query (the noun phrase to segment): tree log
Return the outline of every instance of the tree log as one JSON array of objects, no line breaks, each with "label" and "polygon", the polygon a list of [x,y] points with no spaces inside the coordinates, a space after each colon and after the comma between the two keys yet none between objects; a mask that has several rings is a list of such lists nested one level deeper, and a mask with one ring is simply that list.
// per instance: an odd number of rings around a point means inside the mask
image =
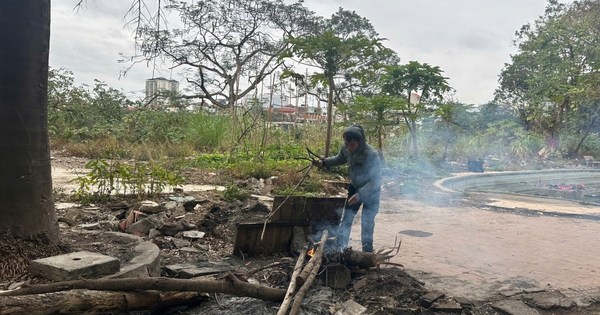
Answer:
[{"label": "tree log", "polygon": [[376,254],[371,252],[354,251],[348,247],[344,252],[343,258],[346,266],[354,266],[367,269],[370,268],[377,267],[378,265]]},{"label": "tree log", "polygon": [[286,295],[283,302],[278,311],[277,315],[284,315],[286,314],[296,289],[297,277],[301,270],[308,250],[308,246],[304,246],[301,251],[299,255],[291,277],[290,283],[287,290]]},{"label": "tree log", "polygon": [[304,296],[308,290],[312,285],[321,266],[322,262],[322,258],[327,238],[328,231],[324,229],[321,239],[320,244],[313,256],[311,260],[315,259],[315,263],[306,281],[299,290],[294,299],[293,305],[290,311],[290,315],[294,315],[298,314],[302,301]]},{"label": "tree log", "polygon": [[84,290],[71,290],[73,291],[19,296],[6,296],[0,297],[0,314],[26,314],[35,315],[58,314],[83,314],[116,313],[144,310],[151,310],[164,309],[172,306],[197,304],[208,299],[206,293],[190,292],[161,292],[157,291],[127,292],[96,291]]},{"label": "tree log", "polygon": [[109,279],[79,280],[29,286],[13,291],[1,292],[0,296],[13,296],[46,293],[77,289],[99,290],[106,291],[135,291],[146,290],[190,292],[215,293],[222,293],[256,298],[268,301],[282,301],[287,291],[241,281],[230,272],[228,272],[223,280],[183,279],[159,278],[139,278]]},{"label": "tree log", "polygon": [[[310,260],[308,262],[304,267],[300,273],[296,276],[296,281],[298,285],[302,286],[305,282],[313,268],[317,261],[317,259],[315,259],[316,253],[314,253]],[[322,257],[318,259],[322,261]]]}]

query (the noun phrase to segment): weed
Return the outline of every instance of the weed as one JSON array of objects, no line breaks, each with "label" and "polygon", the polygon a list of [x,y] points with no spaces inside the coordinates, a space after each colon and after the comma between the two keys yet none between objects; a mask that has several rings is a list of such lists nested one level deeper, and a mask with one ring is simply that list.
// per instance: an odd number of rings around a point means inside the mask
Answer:
[{"label": "weed", "polygon": [[80,184],[73,198],[82,202],[107,201],[111,194],[129,194],[137,196],[140,199],[146,196],[154,196],[161,193],[167,186],[171,186],[175,187],[180,185],[184,182],[184,178],[177,173],[167,170],[162,164],[138,162],[132,165],[115,161],[107,162],[101,159],[94,159],[86,164],[86,168],[90,169],[90,172],[82,176],[81,175],[71,181]]},{"label": "weed", "polygon": [[228,184],[223,192],[223,196],[226,201],[231,202],[238,200],[242,200],[242,201],[247,199],[250,197],[250,193],[242,189],[237,186],[232,184]]}]

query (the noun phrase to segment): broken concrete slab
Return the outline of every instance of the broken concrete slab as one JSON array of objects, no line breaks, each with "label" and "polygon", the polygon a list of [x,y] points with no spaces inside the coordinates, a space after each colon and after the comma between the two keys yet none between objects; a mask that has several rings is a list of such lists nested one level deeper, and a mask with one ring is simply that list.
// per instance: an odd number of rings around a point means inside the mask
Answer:
[{"label": "broken concrete slab", "polygon": [[93,279],[118,272],[120,268],[120,264],[119,259],[105,255],[86,251],[81,251],[72,253],[44,258],[32,261],[30,266],[30,270],[32,274],[40,276],[53,281],[63,281],[74,280],[82,278]]},{"label": "broken concrete slab", "polygon": [[432,303],[431,309],[435,311],[447,312],[452,313],[460,313],[463,309],[461,305],[457,302],[453,300],[447,299],[439,299]]},{"label": "broken concrete slab", "polygon": [[164,206],[152,201],[142,201],[142,203],[139,209],[141,212],[149,214],[154,214],[162,212],[167,211],[167,208]]},{"label": "broken concrete slab", "polygon": [[532,288],[528,289],[524,289],[514,290],[503,291],[499,293],[505,297],[510,297],[521,294],[527,294],[532,293],[545,292],[545,290],[543,289],[536,288]]},{"label": "broken concrete slab", "polygon": [[547,291],[543,292],[534,293],[523,295],[523,299],[527,301],[531,301],[532,304],[539,308],[547,310],[561,307],[562,300],[566,299],[565,295],[557,291]]},{"label": "broken concrete slab", "polygon": [[343,308],[335,312],[334,315],[359,315],[364,314],[367,310],[367,308],[361,305],[355,301],[353,300],[348,300],[344,302],[343,301],[342,306]]},{"label": "broken concrete slab", "polygon": [[445,295],[444,293],[435,291],[433,291],[428,293],[421,297],[421,305],[424,307],[428,308],[437,300],[444,297]]},{"label": "broken concrete slab", "polygon": [[168,215],[164,213],[156,213],[158,214],[151,215],[140,220],[134,223],[126,229],[126,232],[132,234],[137,233],[141,233],[147,235],[152,228],[156,229],[163,225],[166,220],[168,219]]},{"label": "broken concrete slab", "polygon": [[201,231],[195,230],[190,230],[186,231],[183,231],[182,233],[182,237],[190,239],[202,239],[205,235],[206,233]]},{"label": "broken concrete slab", "polygon": [[461,305],[463,307],[469,307],[473,305],[473,303],[469,300],[467,298],[461,297],[453,297],[454,301],[455,301]]},{"label": "broken concrete slab", "polygon": [[179,232],[196,229],[197,227],[196,225],[189,223],[183,220],[179,220],[179,221],[165,223],[157,229],[164,235],[169,236],[173,236],[179,233]]},{"label": "broken concrete slab", "polygon": [[530,307],[523,302],[519,300],[503,300],[493,303],[492,306],[493,308],[499,310],[508,314],[509,315],[541,315],[536,309]]},{"label": "broken concrete slab", "polygon": [[115,232],[107,232],[120,237],[129,238],[138,241],[138,243],[133,249],[135,256],[116,273],[103,278],[135,278],[158,277],[161,275],[160,257],[160,249],[154,244],[150,242],[146,242],[138,236]]},{"label": "broken concrete slab", "polygon": [[235,268],[228,264],[217,264],[209,262],[199,262],[195,263],[187,263],[177,264],[165,266],[165,270],[167,274],[171,277],[187,279],[202,276],[214,274],[229,271],[235,270]]},{"label": "broken concrete slab", "polygon": [[172,238],[171,241],[175,246],[175,247],[179,249],[181,248],[190,246],[190,242],[191,241],[178,238]]}]

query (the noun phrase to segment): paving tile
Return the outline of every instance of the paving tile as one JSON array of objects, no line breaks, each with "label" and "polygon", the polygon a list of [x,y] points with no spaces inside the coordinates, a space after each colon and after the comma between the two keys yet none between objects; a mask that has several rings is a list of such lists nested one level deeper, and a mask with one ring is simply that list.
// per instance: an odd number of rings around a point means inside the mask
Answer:
[{"label": "paving tile", "polygon": [[[402,207],[394,206],[394,200],[386,200],[382,202],[382,210],[376,218],[375,239],[375,247],[392,247],[396,237],[402,238],[402,246],[398,255],[391,260],[403,264],[408,269],[416,269],[431,273],[438,273],[443,276],[453,276],[469,282],[486,282],[491,287],[518,287],[519,283],[530,287],[533,281],[542,286],[550,285],[557,288],[566,288],[580,284],[600,286],[600,222],[551,216],[528,217],[515,214],[481,210],[472,208],[450,207],[421,207],[419,202],[402,200]],[[352,230],[352,246],[360,246],[360,221],[357,215]],[[419,237],[397,234],[404,230],[417,230],[432,233],[431,237]]]}]

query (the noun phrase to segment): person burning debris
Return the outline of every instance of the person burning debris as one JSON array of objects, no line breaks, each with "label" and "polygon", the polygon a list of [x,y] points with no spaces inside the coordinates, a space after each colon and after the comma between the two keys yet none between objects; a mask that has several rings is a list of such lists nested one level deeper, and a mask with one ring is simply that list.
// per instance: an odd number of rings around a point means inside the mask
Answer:
[{"label": "person burning debris", "polygon": [[332,157],[316,160],[315,164],[320,167],[348,164],[348,172],[351,180],[343,215],[338,229],[335,234],[337,241],[337,245],[341,248],[347,247],[353,220],[361,205],[363,205],[361,225],[362,252],[373,252],[373,238],[375,222],[375,217],[378,212],[382,179],[381,168],[381,163],[378,152],[366,142],[365,132],[362,126],[355,125],[347,128],[342,135],[344,143],[337,155]]}]

